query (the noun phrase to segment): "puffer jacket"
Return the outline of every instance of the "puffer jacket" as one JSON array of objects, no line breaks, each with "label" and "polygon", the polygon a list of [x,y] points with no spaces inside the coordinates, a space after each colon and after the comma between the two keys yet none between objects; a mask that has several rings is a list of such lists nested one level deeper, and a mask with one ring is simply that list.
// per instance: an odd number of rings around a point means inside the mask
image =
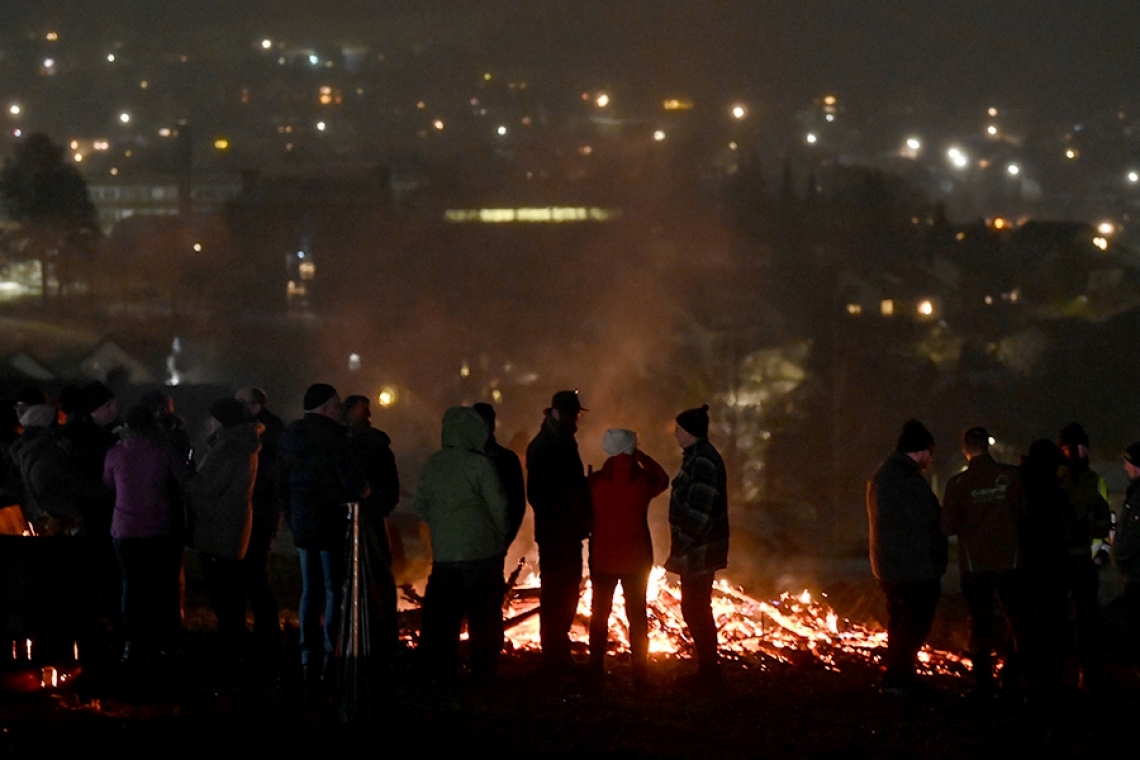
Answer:
[{"label": "puffer jacket", "polygon": [[647,519],[648,508],[652,499],[662,493],[669,485],[669,477],[658,463],[640,451],[633,454],[620,454],[609,458],[600,470],[590,475],[594,520],[590,543],[589,565],[592,573],[619,574],[636,572],[652,567],[653,551]]},{"label": "puffer jacket", "polygon": [[430,527],[433,562],[460,562],[490,558],[505,552],[509,523],[506,493],[490,458],[483,452],[490,432],[482,417],[471,407],[452,407],[443,417],[442,450],[431,455],[421,470],[415,498],[415,513]]}]

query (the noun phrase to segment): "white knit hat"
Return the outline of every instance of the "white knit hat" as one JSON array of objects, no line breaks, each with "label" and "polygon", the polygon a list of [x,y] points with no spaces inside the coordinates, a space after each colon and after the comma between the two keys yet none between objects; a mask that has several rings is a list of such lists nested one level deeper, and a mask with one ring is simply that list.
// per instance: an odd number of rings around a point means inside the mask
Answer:
[{"label": "white knit hat", "polygon": [[610,456],[615,456],[621,454],[632,454],[636,447],[637,443],[637,436],[632,430],[613,428],[605,431],[602,444],[603,451]]}]

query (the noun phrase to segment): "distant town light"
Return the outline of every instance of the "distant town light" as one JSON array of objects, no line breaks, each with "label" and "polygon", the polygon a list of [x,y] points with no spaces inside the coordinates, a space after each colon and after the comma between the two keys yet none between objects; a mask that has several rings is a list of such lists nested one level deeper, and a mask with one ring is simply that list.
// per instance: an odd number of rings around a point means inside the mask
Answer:
[{"label": "distant town light", "polygon": [[825,120],[828,122],[834,122],[836,118],[835,114],[829,113],[825,115]]},{"label": "distant town light", "polygon": [[883,299],[880,303],[880,313],[884,316],[892,316],[894,313],[894,303],[892,299]]},{"label": "distant town light", "polygon": [[113,53],[109,53],[106,57],[106,60],[111,63],[115,62],[116,58],[116,57]]},{"label": "distant town light", "polygon": [[1104,237],[1098,236],[1093,238],[1092,243],[1098,248],[1103,251],[1106,251],[1108,247],[1108,240]]},{"label": "distant town light", "polygon": [[311,65],[316,66],[320,63],[318,55],[313,54],[308,55],[308,61]]},{"label": "distant town light", "polygon": [[995,107],[990,107],[987,111],[988,115],[992,117],[996,117],[998,114],[998,109]]},{"label": "distant town light", "polygon": [[666,136],[665,132],[661,130],[656,130],[653,134],[653,139],[659,142],[664,140]]},{"label": "distant town light", "polygon": [[383,407],[390,407],[396,402],[397,398],[396,390],[390,386],[386,386],[381,389],[377,396],[377,403]]},{"label": "distant town light", "polygon": [[603,108],[607,107],[610,102],[610,97],[605,93],[601,93],[596,97],[595,102],[599,108]]},{"label": "distant town light", "polygon": [[45,36],[46,40],[51,41],[58,41],[58,33],[54,31],[48,31]]},{"label": "distant town light", "polygon": [[1097,230],[1101,235],[1110,236],[1115,233],[1115,225],[1110,221],[1105,220],[1098,224]]},{"label": "distant town light", "polygon": [[356,371],[360,369],[362,364],[361,358],[358,353],[350,353],[348,361],[348,369],[351,371]]},{"label": "distant town light", "polygon": [[732,106],[731,112],[733,117],[738,120],[741,120],[745,118],[747,114],[747,110],[746,107],[740,104]]},{"label": "distant town light", "polygon": [[20,115],[22,110],[20,105],[16,104],[10,105],[8,110],[11,115],[16,116]]},{"label": "distant town light", "polygon": [[1071,148],[1067,148],[1065,152],[1066,159],[1072,160],[1076,158],[1078,154],[1077,151]]},{"label": "distant town light", "polygon": [[823,100],[824,104],[828,106],[832,106],[836,105],[837,101],[836,97],[833,95],[826,95]]},{"label": "distant town light", "polygon": [[996,137],[998,134],[998,128],[994,125],[990,124],[986,129],[987,134],[992,137]]},{"label": "distant town light", "polygon": [[265,38],[260,42],[262,49],[269,50],[272,46],[272,42],[269,38]]},{"label": "distant town light", "polygon": [[158,130],[158,135],[162,137],[170,137],[172,134],[172,129],[163,127]]},{"label": "distant town light", "polygon": [[322,121],[316,122],[316,127],[318,131],[325,131],[327,127],[326,122]]},{"label": "distant town light", "polygon": [[861,314],[862,310],[862,305],[855,303],[849,303],[846,307],[847,313],[851,315],[857,315]]},{"label": "distant town light", "polygon": [[55,62],[53,58],[46,58],[43,62],[43,68],[47,69],[51,69],[55,66]]},{"label": "distant town light", "polygon": [[487,72],[483,74],[483,80],[486,81],[491,81],[492,79],[492,74],[489,72]]},{"label": "distant town light", "polygon": [[728,144],[729,149],[734,151],[737,150],[738,146],[736,142],[734,141],[733,141]]},{"label": "distant town light", "polygon": [[76,140],[72,140],[69,144],[69,146],[73,151],[78,149],[79,145],[78,141]]},{"label": "distant town light", "polygon": [[507,134],[507,130],[506,126],[500,125],[496,131],[499,136],[504,136]]},{"label": "distant town light", "polygon": [[202,250],[202,245],[200,242],[196,242],[192,245],[192,249],[196,252],[201,252]]},{"label": "distant town light", "polygon": [[129,113],[125,112],[121,112],[118,117],[119,121],[123,124],[127,124],[131,121],[131,117]]},{"label": "distant town light", "polygon": [[471,372],[470,366],[467,362],[463,362],[460,368],[459,373],[461,377],[466,377],[470,376]]},{"label": "distant town light", "polygon": [[1135,183],[1140,182],[1140,174],[1136,171],[1129,171],[1127,175],[1128,182]]},{"label": "distant town light", "polygon": [[433,120],[433,125],[436,130],[442,131],[445,126],[444,121],[440,119]]},{"label": "distant town light", "polygon": [[809,132],[806,136],[805,139],[808,144],[815,144],[819,138],[813,133]]},{"label": "distant town light", "polygon": [[917,312],[923,316],[931,316],[934,312],[934,304],[929,300],[922,300],[917,307]]},{"label": "distant town light", "polygon": [[663,101],[663,108],[666,110],[690,110],[693,106],[692,101],[674,98]]},{"label": "distant town light", "polygon": [[1011,176],[1015,176],[1019,175],[1021,170],[1018,164],[1014,163],[1010,163],[1006,168],[1007,173]]},{"label": "distant town light", "polygon": [[214,148],[217,150],[222,151],[226,150],[230,147],[230,143],[228,139],[224,138],[219,138],[214,141]]},{"label": "distant town light", "polygon": [[76,152],[73,157],[76,162],[80,162],[83,160],[83,156],[80,152]]},{"label": "distant town light", "polygon": [[500,389],[496,388],[491,390],[491,394],[492,400],[496,403],[501,403],[502,399],[502,393]]},{"label": "distant town light", "polygon": [[916,151],[921,149],[921,141],[917,138],[911,137],[906,140],[906,144],[909,149]]}]

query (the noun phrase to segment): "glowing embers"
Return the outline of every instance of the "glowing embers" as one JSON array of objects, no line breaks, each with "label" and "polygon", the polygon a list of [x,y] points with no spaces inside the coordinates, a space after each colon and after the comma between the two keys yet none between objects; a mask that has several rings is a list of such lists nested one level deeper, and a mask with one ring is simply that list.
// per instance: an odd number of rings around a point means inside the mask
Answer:
[{"label": "glowing embers", "polygon": [[[712,602],[722,656],[762,665],[767,659],[788,664],[808,658],[836,671],[845,664],[876,662],[886,647],[887,633],[840,618],[831,607],[805,590],[799,594],[784,593],[777,599],[766,601],[756,600],[722,579],[714,584]],[[647,592],[649,623],[649,652],[661,655],[691,655],[692,645],[681,614],[679,585],[669,581],[663,568],[655,567],[651,574]],[[506,615],[508,646],[517,650],[538,650],[540,645],[535,578],[527,578],[516,588]],[[953,654],[925,647],[920,654],[919,670],[929,673],[964,675],[970,662]],[[609,624],[611,651],[628,651],[629,638],[624,599],[619,586]],[[588,581],[580,599],[571,640],[587,645],[592,590]]]},{"label": "glowing embers", "polygon": [[529,223],[600,222],[610,221],[619,218],[621,214],[619,210],[594,207],[572,207],[550,206],[544,207],[493,208],[469,209],[449,209],[444,212],[444,220],[453,223],[510,223],[514,222]]}]

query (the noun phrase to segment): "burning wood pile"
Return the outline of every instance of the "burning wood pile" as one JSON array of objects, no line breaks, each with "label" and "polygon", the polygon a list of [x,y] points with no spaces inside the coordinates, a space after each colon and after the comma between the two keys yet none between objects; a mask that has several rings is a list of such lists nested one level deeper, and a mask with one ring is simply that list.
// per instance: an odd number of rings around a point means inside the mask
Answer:
[{"label": "burning wood pile", "polygon": [[[734,658],[754,667],[815,661],[832,670],[840,670],[844,665],[876,663],[885,651],[888,633],[840,617],[826,602],[806,590],[799,594],[784,593],[777,599],[765,601],[755,599],[722,579],[714,585],[713,605],[722,656]],[[661,656],[691,656],[692,644],[682,620],[679,584],[668,579],[664,568],[656,566],[651,573],[648,591],[650,653]],[[505,609],[507,648],[514,651],[539,651],[539,582],[533,574],[510,588]],[[969,660],[951,653],[926,647],[919,653],[919,667],[928,674],[963,675],[969,671]],[[619,587],[610,621],[611,652],[628,652],[628,629],[625,618],[624,601]],[[585,581],[570,639],[584,650],[587,646],[591,603],[591,586]]]}]

